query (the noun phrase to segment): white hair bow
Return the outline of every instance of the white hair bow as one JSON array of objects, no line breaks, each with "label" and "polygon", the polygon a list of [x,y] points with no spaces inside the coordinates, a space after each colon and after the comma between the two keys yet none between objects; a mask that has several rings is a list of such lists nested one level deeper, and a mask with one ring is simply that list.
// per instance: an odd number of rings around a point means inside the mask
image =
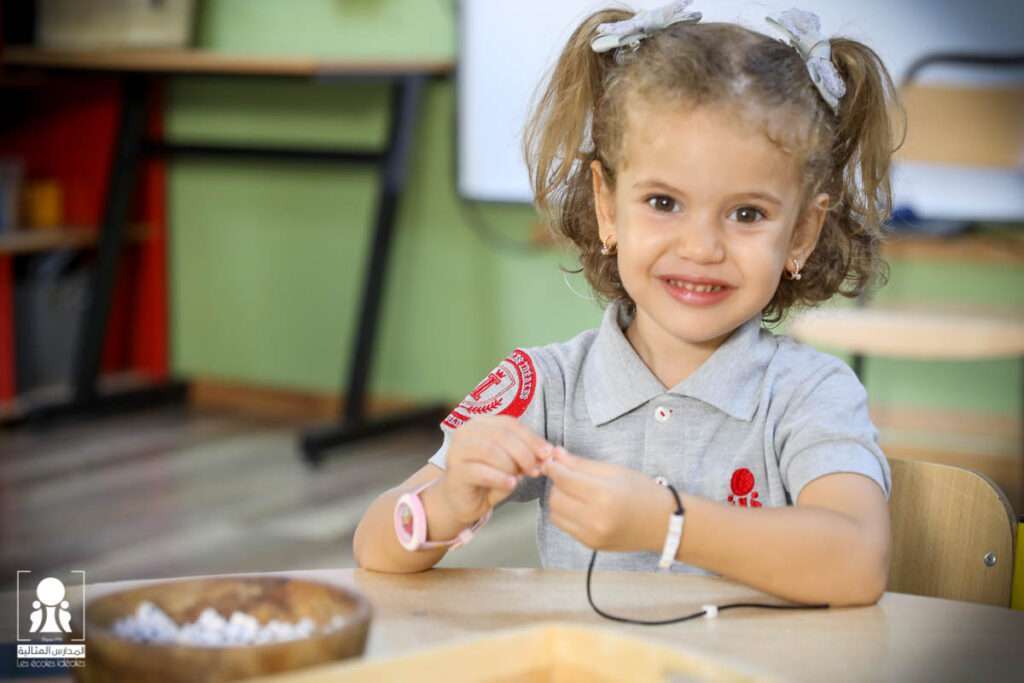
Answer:
[{"label": "white hair bow", "polygon": [[767,22],[783,32],[788,38],[788,44],[797,50],[806,63],[807,69],[813,83],[833,112],[838,113],[840,99],[844,96],[846,89],[841,77],[831,60],[831,47],[828,39],[822,38],[819,19],[815,14],[797,9],[789,9],[776,16],[765,17]]},{"label": "white hair bow", "polygon": [[597,35],[590,41],[593,51],[600,53],[618,48],[629,47],[635,50],[641,41],[648,37],[656,31],[680,22],[695,23],[701,19],[701,12],[686,12],[692,0],[678,0],[660,8],[638,12],[630,19],[617,22],[600,24],[597,28]]}]

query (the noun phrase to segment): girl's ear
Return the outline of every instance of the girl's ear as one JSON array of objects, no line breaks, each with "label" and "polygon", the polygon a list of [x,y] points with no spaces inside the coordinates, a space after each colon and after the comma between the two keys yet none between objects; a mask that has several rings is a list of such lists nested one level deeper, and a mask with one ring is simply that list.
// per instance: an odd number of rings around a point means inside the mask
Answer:
[{"label": "girl's ear", "polygon": [[603,167],[600,161],[594,160],[591,165],[595,210],[599,228],[599,236],[602,242],[615,235],[615,212],[614,195],[603,173]]},{"label": "girl's ear", "polygon": [[796,226],[791,241],[789,255],[789,259],[797,259],[801,264],[806,263],[817,243],[829,208],[830,198],[827,193],[820,193],[813,198],[809,206],[805,209]]}]

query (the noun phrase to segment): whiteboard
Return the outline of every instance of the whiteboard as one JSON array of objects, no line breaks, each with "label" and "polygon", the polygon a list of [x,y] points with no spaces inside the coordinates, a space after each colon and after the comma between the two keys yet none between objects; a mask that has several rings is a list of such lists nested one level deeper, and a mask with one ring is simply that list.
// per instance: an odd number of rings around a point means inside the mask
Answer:
[{"label": "whiteboard", "polygon": [[[582,0],[461,0],[459,7],[457,82],[457,188],[461,197],[478,201],[530,203],[532,194],[521,152],[522,131],[531,105],[573,29],[592,11],[622,3]],[[842,35],[863,41],[878,52],[898,84],[916,58],[938,51],[997,52],[1024,52],[1024,3],[1019,0],[861,0],[855,3],[841,0],[778,1],[697,0],[690,9],[704,13],[704,21],[733,21],[774,36],[762,18],[795,6],[818,13],[825,35]],[[920,169],[914,167],[895,173],[897,207],[904,196],[922,217],[952,218],[968,212],[972,217],[999,220],[1015,216],[1024,219],[1024,173],[1004,172],[1003,183],[1017,190],[1005,195],[988,191],[987,196],[995,203],[980,213],[977,198],[958,207],[943,187],[944,169],[926,168],[927,180],[914,181]],[[921,82],[964,83],[1008,78],[1024,83],[1024,69],[1009,74],[992,69],[934,66],[922,73]],[[962,169],[948,169],[953,196],[968,196],[963,182],[970,184],[971,173]],[[625,6],[640,10],[665,5],[665,1],[637,0]],[[920,187],[936,187],[935,198],[943,200],[934,206]],[[991,174],[983,174],[976,179],[979,184],[991,182]],[[915,191],[902,192],[908,181]]]}]

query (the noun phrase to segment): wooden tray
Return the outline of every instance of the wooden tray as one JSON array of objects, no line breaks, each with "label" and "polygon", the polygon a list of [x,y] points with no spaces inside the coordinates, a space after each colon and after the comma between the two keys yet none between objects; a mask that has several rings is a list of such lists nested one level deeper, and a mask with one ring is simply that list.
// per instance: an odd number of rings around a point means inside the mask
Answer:
[{"label": "wooden tray", "polygon": [[476,640],[458,642],[386,659],[331,664],[292,673],[257,679],[261,683],[376,683],[380,681],[416,681],[420,683],[564,683],[579,681],[598,683],[665,683],[715,680],[746,681],[769,681],[775,679],[706,657],[656,644],[609,629],[554,623],[546,623],[535,627],[504,630]]}]

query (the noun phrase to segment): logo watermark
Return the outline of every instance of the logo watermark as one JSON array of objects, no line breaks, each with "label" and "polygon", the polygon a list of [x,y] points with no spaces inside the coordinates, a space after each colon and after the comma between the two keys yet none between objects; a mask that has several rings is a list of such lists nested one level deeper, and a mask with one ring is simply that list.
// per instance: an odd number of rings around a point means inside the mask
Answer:
[{"label": "logo watermark", "polygon": [[[65,581],[51,575],[37,580],[35,573],[29,570],[18,570],[16,582],[17,620],[16,638],[17,642],[17,667],[22,668],[66,668],[84,666],[86,650],[85,639],[85,570],[73,570],[69,572],[82,584],[79,605],[75,610],[68,599]],[[22,590],[31,593],[31,598],[23,600]]]}]

